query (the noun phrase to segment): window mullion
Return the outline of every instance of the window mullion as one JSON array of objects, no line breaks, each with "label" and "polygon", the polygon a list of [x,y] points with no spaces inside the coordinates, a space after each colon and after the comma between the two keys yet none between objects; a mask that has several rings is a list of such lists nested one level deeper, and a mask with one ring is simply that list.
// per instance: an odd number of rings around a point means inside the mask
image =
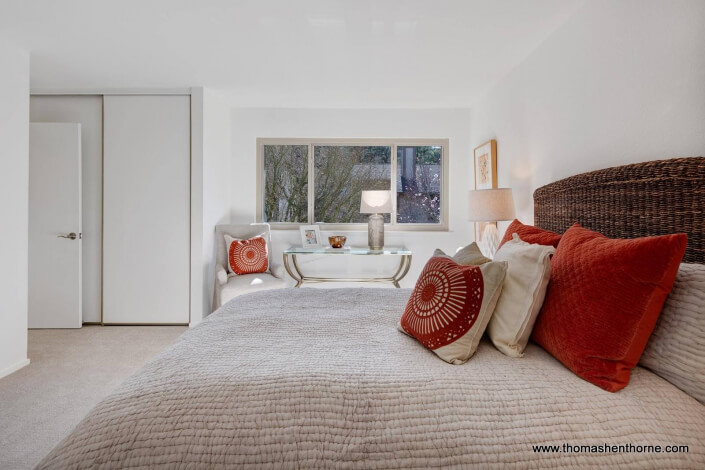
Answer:
[{"label": "window mullion", "polygon": [[315,168],[314,163],[314,145],[311,143],[309,143],[308,162],[308,224],[315,224],[315,217],[314,213],[315,209],[315,187],[314,172]]},{"label": "window mullion", "polygon": [[391,191],[392,207],[392,211],[391,216],[390,225],[396,225],[397,217],[397,203],[396,199],[397,195],[397,157],[396,159],[397,151],[397,143],[392,143],[391,147],[390,176],[391,180],[390,185]]}]

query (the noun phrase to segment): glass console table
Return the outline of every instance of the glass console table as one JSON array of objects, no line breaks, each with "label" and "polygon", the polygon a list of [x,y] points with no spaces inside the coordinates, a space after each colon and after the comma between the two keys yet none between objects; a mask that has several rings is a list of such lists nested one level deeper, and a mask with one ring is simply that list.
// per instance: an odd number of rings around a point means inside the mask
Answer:
[{"label": "glass console table", "polygon": [[[380,250],[373,250],[366,247],[350,247],[337,249],[329,247],[311,247],[293,246],[283,251],[283,261],[286,271],[297,283],[295,287],[299,287],[304,283],[337,282],[384,282],[393,284],[396,288],[400,287],[399,282],[408,272],[411,264],[412,252],[404,247],[385,247]],[[316,277],[303,274],[297,262],[297,255],[367,256],[400,256],[400,262],[396,271],[389,277],[353,278]]]}]

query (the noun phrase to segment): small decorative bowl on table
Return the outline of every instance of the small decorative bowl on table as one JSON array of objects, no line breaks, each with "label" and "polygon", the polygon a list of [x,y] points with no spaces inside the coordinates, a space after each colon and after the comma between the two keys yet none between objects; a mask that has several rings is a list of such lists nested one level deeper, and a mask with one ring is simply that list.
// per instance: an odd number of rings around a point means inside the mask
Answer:
[{"label": "small decorative bowl on table", "polygon": [[329,242],[331,247],[334,248],[343,248],[345,244],[346,240],[346,236],[341,236],[337,235],[339,236],[332,236],[328,237]]}]

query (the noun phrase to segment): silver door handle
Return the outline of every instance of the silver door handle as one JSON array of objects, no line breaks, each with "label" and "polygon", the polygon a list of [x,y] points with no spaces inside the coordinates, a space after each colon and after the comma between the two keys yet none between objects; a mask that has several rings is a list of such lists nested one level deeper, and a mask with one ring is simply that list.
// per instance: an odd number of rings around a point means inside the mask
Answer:
[{"label": "silver door handle", "polygon": [[70,233],[65,235],[57,235],[57,237],[62,238],[64,238],[74,240],[78,238],[77,234],[73,232]]}]

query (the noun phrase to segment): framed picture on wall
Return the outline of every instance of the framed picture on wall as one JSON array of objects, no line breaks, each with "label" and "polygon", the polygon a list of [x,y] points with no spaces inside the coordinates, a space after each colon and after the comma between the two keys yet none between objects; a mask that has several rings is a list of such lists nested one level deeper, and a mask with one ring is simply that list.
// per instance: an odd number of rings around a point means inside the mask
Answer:
[{"label": "framed picture on wall", "polygon": [[475,189],[491,189],[497,187],[497,142],[493,139],[481,145],[474,150],[474,163],[475,185]]},{"label": "framed picture on wall", "polygon": [[299,228],[300,229],[301,241],[303,247],[317,247],[321,246],[321,238],[319,226],[315,225],[304,225]]},{"label": "framed picture on wall", "polygon": [[[474,153],[474,162],[475,190],[497,188],[497,141],[493,139],[475,148]],[[487,224],[496,224],[496,222],[475,222],[475,241],[482,246],[482,235]]]}]

